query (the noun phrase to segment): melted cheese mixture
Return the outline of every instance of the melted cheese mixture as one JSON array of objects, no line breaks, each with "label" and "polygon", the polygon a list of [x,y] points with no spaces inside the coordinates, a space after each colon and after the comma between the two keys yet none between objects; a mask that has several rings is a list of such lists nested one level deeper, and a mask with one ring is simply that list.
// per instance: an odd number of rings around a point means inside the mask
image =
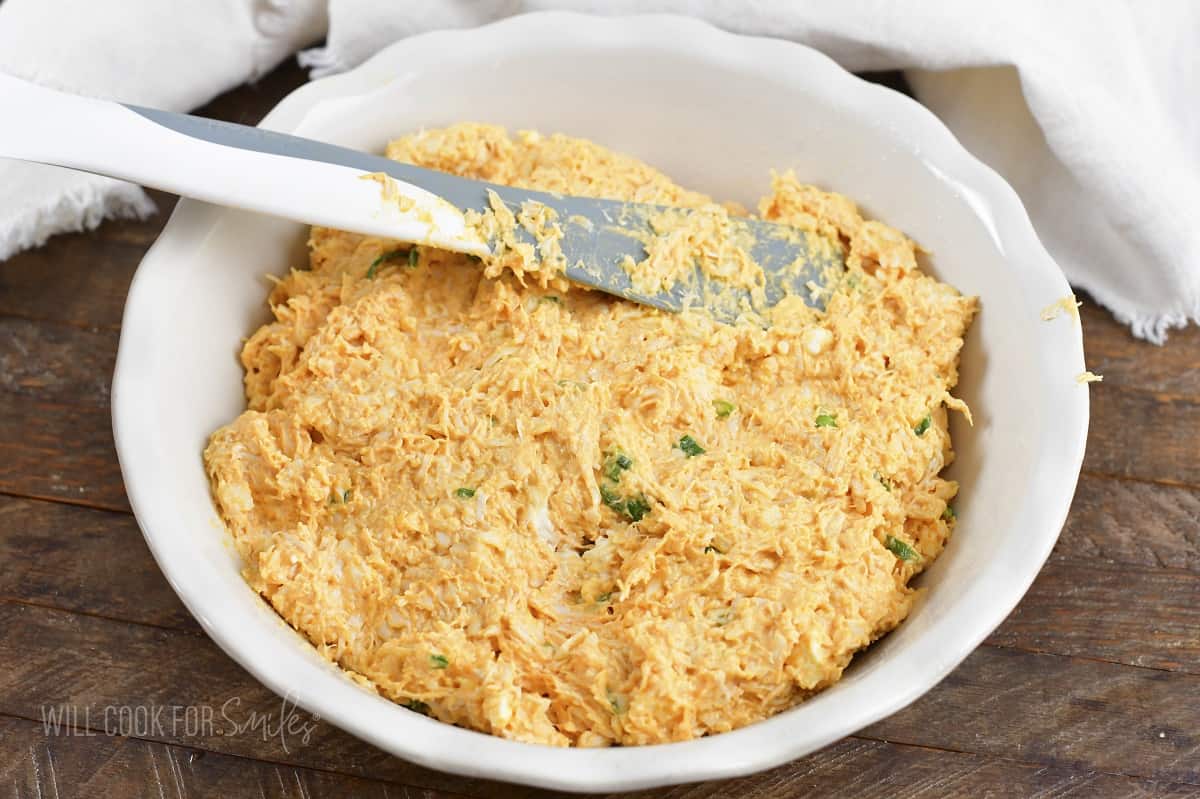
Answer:
[{"label": "melted cheese mixture", "polygon": [[[880,222],[864,221],[851,201],[802,184],[787,173],[760,204],[762,217],[820,232],[842,247],[849,269],[821,314],[796,302],[769,328],[719,325],[700,311],[672,315],[577,287],[547,273],[529,275],[426,247],[409,256],[396,242],[314,228],[309,269],[290,272],[270,293],[273,318],[244,344],[248,411],[213,435],[204,455],[216,502],[243,559],[248,583],[328,658],[383,696],[448,722],[519,740],[561,745],[644,744],[686,739],[733,729],[778,713],[837,680],[854,654],[905,619],[915,595],[908,581],[940,554],[952,527],[955,484],[938,476],[952,458],[946,408],[966,408],[952,396],[960,347],[977,303],[919,271],[913,242]],[[389,156],[475,178],[545,190],[689,207],[712,204],[646,165],[583,140],[464,124],[405,137],[389,146]]]}]

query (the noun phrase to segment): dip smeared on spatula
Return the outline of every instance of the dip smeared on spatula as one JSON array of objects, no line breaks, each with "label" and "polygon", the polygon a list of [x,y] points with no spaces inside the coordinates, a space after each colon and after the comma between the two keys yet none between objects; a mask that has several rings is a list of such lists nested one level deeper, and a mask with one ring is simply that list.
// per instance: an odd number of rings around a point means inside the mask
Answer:
[{"label": "dip smeared on spatula", "polygon": [[[464,208],[468,228],[491,247],[485,260],[518,274],[560,274],[573,281],[630,300],[673,312],[702,307],[720,322],[733,323],[742,320],[769,326],[772,308],[788,297],[794,297],[814,308],[823,308],[826,293],[843,278],[845,266],[839,244],[821,233],[750,217],[739,209],[712,203],[683,207],[550,193],[517,186],[486,185],[486,206],[478,210],[478,188],[444,183],[438,191]],[[379,172],[383,202],[397,202],[408,212],[413,203]]]}]

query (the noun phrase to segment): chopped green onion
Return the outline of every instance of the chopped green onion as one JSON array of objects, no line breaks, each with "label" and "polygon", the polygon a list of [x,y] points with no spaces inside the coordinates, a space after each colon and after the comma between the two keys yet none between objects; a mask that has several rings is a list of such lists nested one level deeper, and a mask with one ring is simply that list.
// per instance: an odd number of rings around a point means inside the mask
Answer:
[{"label": "chopped green onion", "polygon": [[366,274],[367,279],[375,279],[378,270],[385,262],[397,259],[401,256],[408,255],[410,266],[413,265],[413,255],[416,251],[415,248],[411,250],[397,250],[381,254],[373,260]]},{"label": "chopped green onion", "polygon": [[736,407],[733,403],[723,399],[717,399],[712,401],[716,414],[718,418],[725,418],[731,415],[736,408]]},{"label": "chopped green onion", "polygon": [[599,489],[602,502],[608,507],[625,517],[630,522],[640,522],[652,508],[647,498],[642,493],[626,498],[621,496],[615,489],[615,481],[605,481],[600,484]]},{"label": "chopped green onion", "polygon": [[423,701],[413,699],[402,704],[403,707],[412,711],[426,716],[430,715],[430,706]]},{"label": "chopped green onion", "polygon": [[947,521],[955,520],[957,515],[953,507],[949,505],[947,505],[942,514],[942,518]]},{"label": "chopped green onion", "polygon": [[835,413],[834,414],[823,413],[818,415],[815,420],[815,423],[818,428],[836,428],[838,427]]},{"label": "chopped green onion", "polygon": [[343,503],[349,503],[352,493],[352,492],[349,488],[342,493],[342,499]]},{"label": "chopped green onion", "polygon": [[703,454],[707,451],[690,435],[684,435],[679,441],[678,448],[689,458]]},{"label": "chopped green onion", "polygon": [[408,266],[415,269],[418,265],[420,256],[418,247],[414,247],[408,251]]},{"label": "chopped green onion", "polygon": [[652,509],[644,494],[638,494],[637,496],[631,497],[626,501],[625,514],[632,522],[639,522]]},{"label": "chopped green onion", "polygon": [[877,471],[874,474],[875,479],[890,493],[892,489],[892,485],[889,479],[884,476]]},{"label": "chopped green onion", "polygon": [[920,556],[915,549],[905,542],[888,534],[885,540],[885,547],[888,549],[898,558],[905,561],[920,561]]},{"label": "chopped green onion", "polygon": [[702,551],[706,554],[715,553],[719,554],[723,554],[720,549],[712,545],[706,545]]},{"label": "chopped green onion", "polygon": [[634,461],[618,449],[612,453],[607,455],[603,467],[603,474],[609,480],[615,482],[619,482],[621,472],[630,469]]},{"label": "chopped green onion", "polygon": [[626,712],[628,708],[628,702],[626,698],[618,694],[609,693],[607,696],[611,709],[614,714],[620,715]]},{"label": "chopped green onion", "polygon": [[602,594],[596,597],[596,603],[606,603],[610,601],[612,597],[613,592],[609,591]]},{"label": "chopped green onion", "polygon": [[556,304],[561,304],[562,301],[560,297],[553,295],[546,295],[539,298],[539,302],[550,302]]},{"label": "chopped green onion", "polygon": [[449,664],[449,659],[440,654],[432,654],[430,657],[430,664],[432,668],[441,670],[447,668]]},{"label": "chopped green onion", "polygon": [[605,505],[619,512],[624,513],[624,502],[619,494],[603,485],[599,488],[602,501]]},{"label": "chopped green onion", "polygon": [[460,487],[454,492],[457,497],[464,498],[470,498],[476,495],[476,489],[469,487]]},{"label": "chopped green onion", "polygon": [[931,416],[928,414],[918,422],[914,427],[914,433],[918,436],[922,436],[927,432],[931,425]]}]

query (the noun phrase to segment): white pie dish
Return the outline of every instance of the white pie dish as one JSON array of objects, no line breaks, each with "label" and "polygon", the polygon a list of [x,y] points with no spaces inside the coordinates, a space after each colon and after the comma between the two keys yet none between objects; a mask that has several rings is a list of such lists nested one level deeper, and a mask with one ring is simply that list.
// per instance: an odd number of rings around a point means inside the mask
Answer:
[{"label": "white pie dish", "polygon": [[1089,392],[1074,379],[1084,368],[1080,326],[1069,317],[1043,322],[1039,311],[1070,293],[1064,277],[1039,243],[1017,196],[1000,178],[968,154],[935,118],[912,100],[855,78],[815,51],[782,41],[735,36],[689,19],[659,16],[606,18],[550,13],[524,16],[478,29],[429,34],[401,41],[350,73],[308,84],[287,97],[263,120],[263,126],[373,151],[400,133],[469,119],[578,135],[643,158],[686,186],[750,205],[767,189],[770,169],[794,168],[802,179],[851,196],[871,215],[905,231],[933,253],[928,264],[936,276],[983,301],[964,350],[959,394],[973,407],[975,426],[954,422],[959,525],[944,554],[919,581],[929,589],[900,628],[857,657],[840,683],[796,708],[750,727],[686,743],[627,748],[566,750],[508,741],[432,721],[364,691],[324,660],[249,588],[212,503],[200,455],[209,434],[245,409],[237,355],[242,340],[266,319],[264,275],[302,264],[305,230],[292,223],[183,200],[135,275],[127,301],[113,388],[114,434],[131,505],[154,555],[174,589],[216,642],[267,686],[323,718],[402,758],[445,771],[567,790],[612,791],[741,775],[804,755],[904,707],[936,684],[999,624],[1023,595],[1055,543],[1069,506],[1084,454]]}]

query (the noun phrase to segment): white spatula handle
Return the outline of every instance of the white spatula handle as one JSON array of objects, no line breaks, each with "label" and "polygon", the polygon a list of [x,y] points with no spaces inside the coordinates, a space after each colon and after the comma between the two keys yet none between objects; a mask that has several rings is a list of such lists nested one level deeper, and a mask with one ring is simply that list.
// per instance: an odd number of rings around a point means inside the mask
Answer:
[{"label": "white spatula handle", "polygon": [[467,228],[462,212],[433,193],[389,176],[367,179],[372,173],[346,166],[226,145],[173,130],[122,104],[65,94],[0,73],[0,107],[5,110],[0,129],[0,156],[61,166],[114,177],[220,205],[236,207],[299,221],[404,241],[431,244],[480,256],[489,251],[477,234]]}]

